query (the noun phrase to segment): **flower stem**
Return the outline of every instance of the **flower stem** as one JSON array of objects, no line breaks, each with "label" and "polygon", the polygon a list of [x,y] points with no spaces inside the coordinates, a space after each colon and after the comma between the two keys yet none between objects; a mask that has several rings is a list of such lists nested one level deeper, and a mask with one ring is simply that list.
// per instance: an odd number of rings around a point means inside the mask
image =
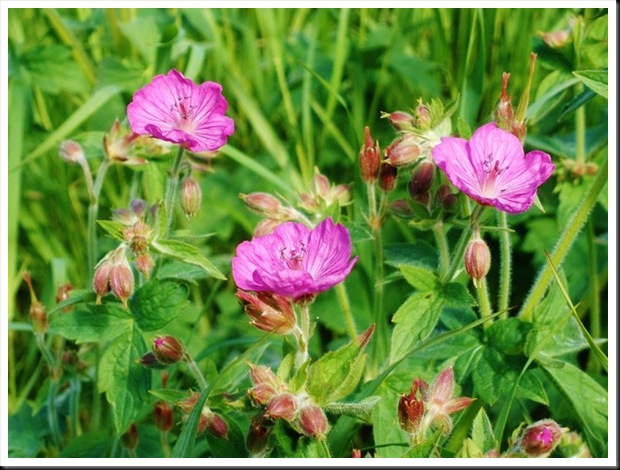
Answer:
[{"label": "flower stem", "polygon": [[[589,220],[587,226],[587,232],[589,268],[589,276],[588,276],[590,288],[590,333],[593,338],[598,338],[601,334],[601,313],[599,293],[598,262],[597,250],[593,224],[592,220]],[[595,352],[591,350],[589,361],[588,370],[595,372],[600,372],[601,368],[600,362],[597,360]]]},{"label": "flower stem", "polygon": [[[481,319],[491,316],[492,312],[489,296],[487,283],[486,278],[484,278],[477,281],[481,284],[476,289],[477,293]],[[488,321],[483,324],[484,329],[490,326],[491,322]]]},{"label": "flower stem", "polygon": [[89,195],[90,197],[90,202],[88,212],[88,219],[87,223],[88,231],[88,258],[89,280],[89,285],[92,281],[95,266],[97,262],[97,245],[96,222],[98,214],[99,200],[101,191],[107,170],[110,166],[110,162],[106,157],[99,167],[94,184],[88,186],[92,188]]},{"label": "flower stem", "polygon": [[499,318],[507,318],[507,311],[509,303],[511,284],[512,254],[510,234],[508,230],[507,217],[506,213],[502,211],[498,211],[498,219],[499,227],[503,229],[500,233],[500,277],[498,301],[498,310],[503,312]]},{"label": "flower stem", "polygon": [[[605,159],[601,164],[597,175],[591,186],[579,206],[565,226],[565,230],[561,235],[551,255],[551,261],[558,270],[565,258],[569,250],[586,221],[589,214],[596,203],[599,194],[607,181],[608,173],[607,160]],[[523,321],[531,321],[534,310],[540,302],[545,294],[553,277],[552,264],[548,262],[541,270],[521,309],[519,316]]]},{"label": "flower stem", "polygon": [[442,221],[438,220],[433,227],[433,231],[439,251],[439,276],[441,280],[448,281],[446,278],[450,268],[449,248],[445,228]]},{"label": "flower stem", "polygon": [[163,454],[165,458],[170,458],[170,446],[168,440],[168,432],[166,431],[162,431],[161,434],[161,442]]},{"label": "flower stem", "polygon": [[167,183],[164,202],[167,219],[166,224],[166,234],[169,234],[174,212],[174,206],[176,198],[176,194],[180,176],[180,168],[184,150],[184,147],[179,147],[178,151],[173,163]]},{"label": "flower stem", "polygon": [[472,229],[470,225],[462,232],[461,236],[458,241],[453,254],[452,260],[445,276],[442,280],[444,283],[449,282],[453,279],[458,268],[463,261],[463,258],[468,241],[471,235]]},{"label": "flower stem", "polygon": [[195,379],[199,386],[201,391],[207,388],[207,383],[202,373],[195,362],[192,357],[187,354],[186,357],[186,362]]},{"label": "flower stem", "polygon": [[352,312],[351,307],[347,293],[344,283],[341,283],[336,286],[336,292],[341,309],[344,317],[347,333],[351,339],[355,339],[357,335],[356,327]]},{"label": "flower stem", "polygon": [[61,438],[56,407],[56,395],[58,387],[58,382],[60,373],[56,366],[54,358],[52,353],[49,349],[45,342],[45,335],[41,333],[35,334],[37,344],[48,367],[50,372],[50,383],[47,401],[47,414],[48,422],[52,436],[53,441],[56,446],[59,446],[61,442]]}]

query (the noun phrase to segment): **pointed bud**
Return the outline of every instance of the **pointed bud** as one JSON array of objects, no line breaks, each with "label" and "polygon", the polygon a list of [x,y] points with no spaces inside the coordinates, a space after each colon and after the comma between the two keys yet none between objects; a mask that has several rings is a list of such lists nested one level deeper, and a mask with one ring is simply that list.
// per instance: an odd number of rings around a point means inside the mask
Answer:
[{"label": "pointed bud", "polygon": [[281,216],[283,207],[279,200],[270,194],[262,192],[256,192],[248,194],[240,194],[239,196],[250,210],[258,214],[275,219],[277,219]]},{"label": "pointed bud", "polygon": [[101,298],[108,293],[110,289],[109,284],[110,274],[113,263],[107,256],[102,259],[96,267],[93,278],[93,289],[96,295],[96,304],[101,304]]},{"label": "pointed bud", "polygon": [[173,418],[173,410],[172,406],[168,403],[161,401],[157,401],[154,406],[154,420],[156,425],[159,430],[165,432],[169,431],[173,427],[174,423]]},{"label": "pointed bud", "polygon": [[266,417],[273,419],[282,418],[288,421],[292,421],[295,417],[297,413],[297,403],[295,397],[290,393],[282,393],[272,398],[267,407],[265,414]]},{"label": "pointed bud", "polygon": [[398,168],[407,166],[412,164],[420,157],[421,151],[421,147],[416,136],[410,134],[406,134],[395,139],[386,149],[385,153],[386,161],[393,166]]},{"label": "pointed bud", "polygon": [[127,301],[134,291],[134,279],[133,272],[130,265],[125,256],[119,256],[112,265],[109,274],[109,280],[110,288],[114,294],[122,303],[125,308],[127,308]]},{"label": "pointed bud", "polygon": [[48,321],[46,309],[38,299],[34,291],[32,284],[31,277],[29,272],[25,272],[23,275],[24,280],[28,286],[31,298],[31,304],[29,312],[33,330],[35,334],[45,334],[48,328]]},{"label": "pointed bud", "polygon": [[142,365],[149,368],[156,369],[161,369],[165,368],[165,364],[160,363],[152,352],[148,352],[141,357],[139,361],[141,365]]},{"label": "pointed bud", "polygon": [[80,144],[74,141],[70,140],[66,140],[61,143],[59,153],[60,157],[64,160],[70,163],[82,164],[86,163],[86,158],[83,150]]},{"label": "pointed bud", "polygon": [[380,159],[380,149],[378,143],[373,143],[368,125],[365,128],[365,141],[359,155],[359,166],[362,180],[366,183],[374,183],[377,179],[379,173]]},{"label": "pointed bud", "polygon": [[397,111],[390,113],[382,113],[381,118],[388,118],[391,124],[396,130],[400,131],[404,131],[413,129],[415,120],[414,116],[408,113],[401,111]]},{"label": "pointed bud", "polygon": [[154,262],[151,256],[147,253],[144,253],[136,257],[135,262],[137,269],[148,279],[152,270],[154,266]]},{"label": "pointed bud", "polygon": [[448,185],[443,184],[438,187],[436,195],[437,202],[442,205],[446,212],[450,212],[454,210],[458,201],[457,195],[452,193]]},{"label": "pointed bud", "polygon": [[508,94],[507,90],[510,73],[504,72],[502,75],[502,89],[499,101],[494,113],[494,118],[496,123],[499,128],[510,132],[514,118],[514,113],[512,105],[511,98]]},{"label": "pointed bud", "polygon": [[303,433],[309,436],[319,438],[324,437],[327,433],[329,425],[327,418],[323,410],[319,407],[315,405],[306,405],[301,408],[299,412],[299,424]]},{"label": "pointed bud", "polygon": [[262,456],[266,450],[270,434],[271,434],[272,427],[265,424],[266,420],[262,419],[256,420],[255,418],[250,424],[249,430],[246,439],[246,447],[250,454],[255,457]]},{"label": "pointed bud", "polygon": [[182,180],[180,201],[182,209],[186,217],[190,219],[194,217],[200,208],[202,196],[202,191],[197,181],[191,177],[187,177]]},{"label": "pointed bud", "polygon": [[[212,412],[205,407],[201,415],[201,423],[204,417],[203,427],[202,430],[205,430],[214,436],[222,438],[227,439],[228,430],[228,426],[225,420],[218,414]],[[201,430],[199,424],[199,431]]]},{"label": "pointed bud", "polygon": [[130,450],[134,450],[137,446],[139,442],[139,439],[137,427],[135,423],[132,423],[129,427],[127,431],[121,436],[121,443],[123,447]]},{"label": "pointed bud", "polygon": [[485,241],[480,238],[479,234],[474,233],[474,235],[468,244],[465,251],[464,260],[465,268],[469,276],[473,280],[475,287],[481,287],[481,279],[485,278],[489,271],[491,263],[491,253],[489,248]]},{"label": "pointed bud", "polygon": [[560,441],[563,430],[555,421],[547,419],[538,421],[532,424],[526,428],[517,444],[524,453],[529,457],[546,457],[556,448]]},{"label": "pointed bud", "polygon": [[416,127],[423,130],[431,129],[432,119],[429,107],[421,102],[421,99],[420,102],[416,107],[415,112]]},{"label": "pointed bud", "polygon": [[131,210],[124,208],[116,209],[112,212],[112,219],[125,225],[130,226],[135,224],[139,219]]},{"label": "pointed bud", "polygon": [[163,364],[171,364],[179,362],[185,359],[186,354],[185,349],[181,343],[171,336],[160,336],[153,339],[152,351],[157,361]]},{"label": "pointed bud", "polygon": [[408,187],[409,193],[413,200],[417,200],[419,197],[428,193],[432,185],[435,169],[435,164],[427,160],[424,160],[417,165],[412,172],[410,181]]},{"label": "pointed bud", "polygon": [[398,409],[399,424],[402,429],[411,434],[417,433],[420,429],[420,424],[425,411],[424,398],[425,392],[428,386],[424,380],[417,378],[412,383],[410,394],[403,394],[399,400]]},{"label": "pointed bud", "polygon": [[386,162],[382,162],[380,166],[379,179],[379,185],[382,191],[387,193],[392,191],[396,186],[398,172],[397,168]]},{"label": "pointed bud", "polygon": [[285,335],[292,332],[296,324],[296,318],[294,310],[289,300],[285,297],[268,292],[264,292],[252,293],[238,289],[236,296],[246,303],[244,309],[251,319],[251,323],[259,329],[276,333],[277,334]]}]

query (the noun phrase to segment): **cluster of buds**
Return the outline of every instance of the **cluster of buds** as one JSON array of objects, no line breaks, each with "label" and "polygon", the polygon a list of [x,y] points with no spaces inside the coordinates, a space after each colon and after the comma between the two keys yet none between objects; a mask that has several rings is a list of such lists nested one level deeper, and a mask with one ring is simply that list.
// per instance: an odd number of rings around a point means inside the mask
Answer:
[{"label": "cluster of buds", "polygon": [[531,424],[526,427],[523,431],[514,441],[508,452],[504,455],[509,457],[524,456],[534,458],[546,458],[553,452],[560,442],[563,434],[567,429],[561,428],[556,422],[550,419],[544,419]]},{"label": "cluster of buds", "polygon": [[464,260],[465,269],[467,273],[472,280],[476,288],[481,287],[482,280],[485,278],[489,271],[491,263],[491,252],[486,242],[480,236],[479,230],[475,229],[471,239],[468,244],[465,251]]},{"label": "cluster of buds", "polygon": [[283,419],[289,423],[291,427],[301,434],[312,437],[321,438],[326,436],[329,426],[328,420],[322,408],[315,404],[311,398],[305,393],[292,393],[288,388],[268,367],[250,364],[250,376],[253,386],[248,391],[248,396],[255,405],[264,407],[264,413],[262,417],[267,420],[272,421],[279,419]]},{"label": "cluster of buds", "polygon": [[331,183],[327,176],[320,173],[319,169],[315,166],[314,175],[309,191],[300,194],[300,207],[309,213],[319,215],[323,214],[333,206],[342,207],[350,202],[350,192],[348,186],[344,184],[335,185]]},{"label": "cluster of buds", "polygon": [[438,429],[445,435],[450,435],[452,428],[452,420],[450,415],[467,407],[474,399],[466,397],[451,398],[454,391],[454,376],[452,367],[447,367],[439,373],[430,387],[423,379],[414,378],[410,393],[401,395],[398,406],[398,414],[400,427],[410,435],[411,444],[415,445],[423,441],[429,429]]},{"label": "cluster of buds", "polygon": [[149,246],[153,238],[154,231],[146,222],[146,215],[155,210],[156,206],[149,207],[145,201],[141,199],[135,199],[130,204],[128,209],[122,208],[114,211],[113,216],[114,220],[121,223],[126,226],[122,231],[125,242],[129,247],[134,256],[134,262],[137,269],[148,279],[154,266],[154,262],[149,252]]},{"label": "cluster of buds", "polygon": [[[226,439],[228,434],[228,425],[222,416],[212,411],[209,406],[205,404],[202,409],[198,424],[197,434],[200,434],[206,431],[207,432],[214,436]],[[187,420],[188,416],[193,410],[200,396],[199,392],[192,392],[189,397],[188,397],[176,403],[184,413],[183,420]]]},{"label": "cluster of buds", "polygon": [[111,290],[114,295],[120,300],[125,308],[127,308],[127,301],[134,291],[134,276],[131,267],[127,258],[127,245],[123,243],[117,248],[107,253],[103,259],[96,265],[93,280],[93,289],[97,297],[96,301],[97,305],[101,303],[101,298]]},{"label": "cluster of buds", "polygon": [[285,335],[293,332],[297,324],[296,316],[293,306],[288,298],[269,292],[250,292],[238,289],[236,295],[240,299],[245,303],[244,309],[251,319],[250,323],[260,330],[271,332],[276,334]]},{"label": "cluster of buds", "polygon": [[152,342],[152,350],[141,357],[139,362],[144,366],[156,369],[160,369],[172,364],[187,360],[189,356],[185,348],[178,340],[171,336],[166,335],[155,337]]}]

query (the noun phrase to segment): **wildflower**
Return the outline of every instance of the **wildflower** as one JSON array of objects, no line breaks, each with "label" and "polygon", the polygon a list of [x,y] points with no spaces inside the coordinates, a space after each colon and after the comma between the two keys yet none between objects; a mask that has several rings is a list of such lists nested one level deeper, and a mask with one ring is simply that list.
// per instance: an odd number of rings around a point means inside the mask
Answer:
[{"label": "wildflower", "polygon": [[66,140],[61,143],[59,153],[60,157],[66,161],[70,163],[74,163],[82,165],[86,163],[86,158],[82,146],[78,143],[74,141],[70,140]]},{"label": "wildflower", "polygon": [[446,174],[451,183],[474,200],[483,205],[492,206],[511,214],[521,213],[529,209],[534,201],[537,189],[550,177],[555,168],[548,153],[537,150],[525,154],[519,139],[510,133],[498,128],[495,123],[488,123],[475,131],[469,142],[464,139],[454,137],[442,138],[440,144],[433,148],[431,153],[435,162]]},{"label": "wildflower", "polygon": [[193,152],[211,151],[219,148],[225,144],[228,136],[234,134],[234,120],[224,115],[228,105],[222,94],[222,86],[214,82],[207,82],[197,85],[191,80],[183,76],[179,71],[173,69],[166,75],[158,75],[148,84],[136,92],[127,108],[127,115],[132,131],[140,135],[149,134],[159,139],[178,144]]},{"label": "wildflower", "polygon": [[290,302],[287,298],[268,292],[261,292],[254,294],[238,289],[236,296],[246,302],[245,311],[252,319],[251,323],[259,329],[266,331],[273,331],[274,333],[284,335],[290,333],[296,325],[296,315]]},{"label": "wildflower", "polygon": [[97,296],[96,303],[100,305],[101,297],[111,290],[117,298],[119,298],[126,309],[127,305],[127,300],[133,294],[134,288],[134,279],[132,271],[126,256],[126,244],[121,244],[118,248],[107,253],[99,262],[95,268],[93,279],[93,289]]},{"label": "wildflower", "polygon": [[236,248],[236,255],[232,261],[233,278],[240,289],[261,292],[268,292],[296,299],[314,295],[330,288],[343,281],[350,272],[358,258],[351,259],[351,240],[347,229],[339,224],[334,224],[332,218],[327,218],[311,230],[303,224],[294,222],[286,222],[280,225],[270,234],[243,242]]}]

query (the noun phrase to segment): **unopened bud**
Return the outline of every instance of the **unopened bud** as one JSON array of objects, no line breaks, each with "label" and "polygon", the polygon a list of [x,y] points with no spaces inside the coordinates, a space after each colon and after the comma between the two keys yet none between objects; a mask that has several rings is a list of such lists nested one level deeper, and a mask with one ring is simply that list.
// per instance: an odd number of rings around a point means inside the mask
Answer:
[{"label": "unopened bud", "polygon": [[527,427],[519,440],[518,445],[523,452],[529,457],[547,457],[556,447],[559,443],[562,435],[562,429],[554,420],[539,420]]},{"label": "unopened bud", "polygon": [[[218,414],[214,413],[206,408],[202,410],[201,419],[199,425],[199,432],[205,430],[216,437],[220,437],[226,439],[228,431],[228,426],[225,420]],[[202,424],[202,429],[200,425],[200,424]]]},{"label": "unopened bud", "polygon": [[329,426],[328,423],[327,418],[324,412],[320,407],[311,404],[302,407],[299,412],[299,424],[304,434],[314,437],[324,437],[326,434]]},{"label": "unopened bud", "polygon": [[364,182],[369,183],[374,183],[377,179],[379,173],[380,161],[380,149],[378,143],[374,143],[371,136],[368,125],[365,128],[365,141],[359,155],[359,162],[361,177]]},{"label": "unopened bud", "polygon": [[84,152],[80,144],[74,141],[70,140],[66,140],[61,143],[59,153],[60,157],[66,161],[71,163],[82,164],[86,163],[86,160]]},{"label": "unopened bud", "polygon": [[567,44],[570,40],[571,30],[557,30],[555,31],[540,33],[539,34],[541,38],[549,47],[554,48],[560,48]]},{"label": "unopened bud", "polygon": [[419,430],[425,408],[424,403],[424,395],[428,386],[424,380],[417,378],[412,383],[410,394],[403,394],[399,400],[398,409],[399,424],[402,429],[409,433],[415,433]]},{"label": "unopened bud", "polygon": [[130,207],[132,212],[139,218],[145,217],[144,216],[148,207],[148,205],[145,200],[138,198],[137,199],[133,199],[130,203]]},{"label": "unopened bud", "polygon": [[236,294],[238,298],[246,302],[244,309],[251,319],[251,323],[260,330],[271,332],[278,334],[285,335],[293,331],[296,324],[296,316],[290,301],[285,297],[268,292],[264,292],[252,293],[238,289]]},{"label": "unopened bud", "polygon": [[127,308],[127,299],[133,294],[134,288],[134,276],[130,265],[125,256],[117,258],[116,262],[112,264],[109,274],[109,281],[110,287],[115,296],[120,300],[125,308]]},{"label": "unopened bud", "polygon": [[121,443],[123,447],[130,450],[134,450],[138,446],[139,440],[138,432],[136,424],[132,423],[129,427],[127,431],[121,436]]},{"label": "unopened bud", "polygon": [[409,193],[412,198],[415,199],[422,195],[427,194],[431,187],[433,181],[435,169],[435,166],[431,161],[425,160],[420,162],[412,172],[410,181],[408,187]]},{"label": "unopened bud", "polygon": [[152,351],[157,361],[163,364],[172,364],[184,360],[186,355],[185,349],[181,343],[171,336],[160,336],[153,339]]},{"label": "unopened bud", "polygon": [[57,289],[57,293],[55,299],[57,304],[63,301],[68,300],[70,295],[69,294],[72,289],[72,286],[70,282],[68,282],[63,285],[59,285]]},{"label": "unopened bud", "polygon": [[147,252],[136,257],[135,262],[137,269],[148,279],[152,270],[154,266],[154,262],[152,258]]},{"label": "unopened bud", "polygon": [[250,377],[253,384],[252,388],[248,390],[248,394],[253,401],[255,403],[259,405],[268,405],[271,400],[277,395],[285,391],[286,387],[269,367],[264,366],[249,364],[250,368]]},{"label": "unopened bud", "polygon": [[297,403],[295,397],[290,393],[283,393],[272,398],[267,407],[265,414],[266,417],[274,419],[281,418],[291,422],[295,417],[297,412]]},{"label": "unopened bud", "polygon": [[447,212],[452,211],[456,205],[458,200],[457,195],[452,193],[448,185],[443,184],[438,187],[436,195],[437,202],[442,205]]},{"label": "unopened bud", "polygon": [[362,456],[361,450],[356,448],[353,448],[352,451],[352,458],[361,458]]},{"label": "unopened bud", "polygon": [[502,88],[499,101],[494,113],[495,122],[499,128],[510,132],[514,119],[514,113],[511,101],[511,97],[509,96],[507,91],[510,74],[505,71],[502,76]]},{"label": "unopened bud", "polygon": [[410,130],[414,127],[415,119],[411,114],[401,111],[397,111],[390,113],[383,113],[381,117],[384,118],[388,118],[392,126],[397,130],[401,131],[406,130]]},{"label": "unopened bud", "polygon": [[432,123],[432,119],[431,115],[430,110],[427,105],[420,102],[415,109],[416,127],[423,130],[430,129]]},{"label": "unopened bud", "polygon": [[148,352],[141,357],[139,361],[141,365],[142,365],[149,368],[156,369],[161,369],[165,368],[165,364],[160,363],[152,352]]},{"label": "unopened bud", "polygon": [[172,428],[174,424],[173,417],[173,408],[169,403],[161,401],[157,401],[154,406],[154,420],[156,425],[158,429],[164,432],[168,431]]},{"label": "unopened bud", "polygon": [[249,430],[246,439],[246,447],[250,454],[254,456],[261,456],[266,450],[270,434],[273,427],[265,425],[266,420],[262,419],[256,420],[255,418],[250,424]]},{"label": "unopened bud", "polygon": [[469,276],[473,281],[476,287],[481,287],[481,280],[486,276],[489,271],[491,262],[491,255],[489,247],[484,240],[480,238],[478,234],[474,234],[466,248],[464,259],[465,268]]},{"label": "unopened bud", "polygon": [[382,162],[380,166],[379,181],[379,185],[382,191],[387,192],[391,192],[396,186],[398,170],[397,168],[386,162]]},{"label": "unopened bud", "polygon": [[38,299],[33,288],[30,272],[26,272],[22,275],[29,289],[31,298],[31,304],[29,312],[34,333],[39,334],[44,334],[47,330],[48,326],[48,322],[46,310],[42,303]]},{"label": "unopened bud", "polygon": [[112,267],[112,260],[106,258],[102,259],[95,269],[93,280],[93,289],[96,295],[96,303],[99,304],[101,303],[101,298],[108,293],[110,288],[109,285],[110,272]]},{"label": "unopened bud", "polygon": [[254,230],[253,235],[254,237],[258,237],[266,235],[273,232],[274,229],[283,222],[280,220],[270,218],[266,218],[259,221]]},{"label": "unopened bud", "polygon": [[197,181],[191,177],[187,177],[182,180],[181,187],[181,194],[180,201],[182,209],[187,218],[193,218],[200,208],[202,196],[202,191]]},{"label": "unopened bud", "polygon": [[421,147],[416,136],[410,134],[406,134],[395,139],[385,150],[386,161],[393,166],[398,168],[407,166],[415,162],[420,157],[421,151]]}]

